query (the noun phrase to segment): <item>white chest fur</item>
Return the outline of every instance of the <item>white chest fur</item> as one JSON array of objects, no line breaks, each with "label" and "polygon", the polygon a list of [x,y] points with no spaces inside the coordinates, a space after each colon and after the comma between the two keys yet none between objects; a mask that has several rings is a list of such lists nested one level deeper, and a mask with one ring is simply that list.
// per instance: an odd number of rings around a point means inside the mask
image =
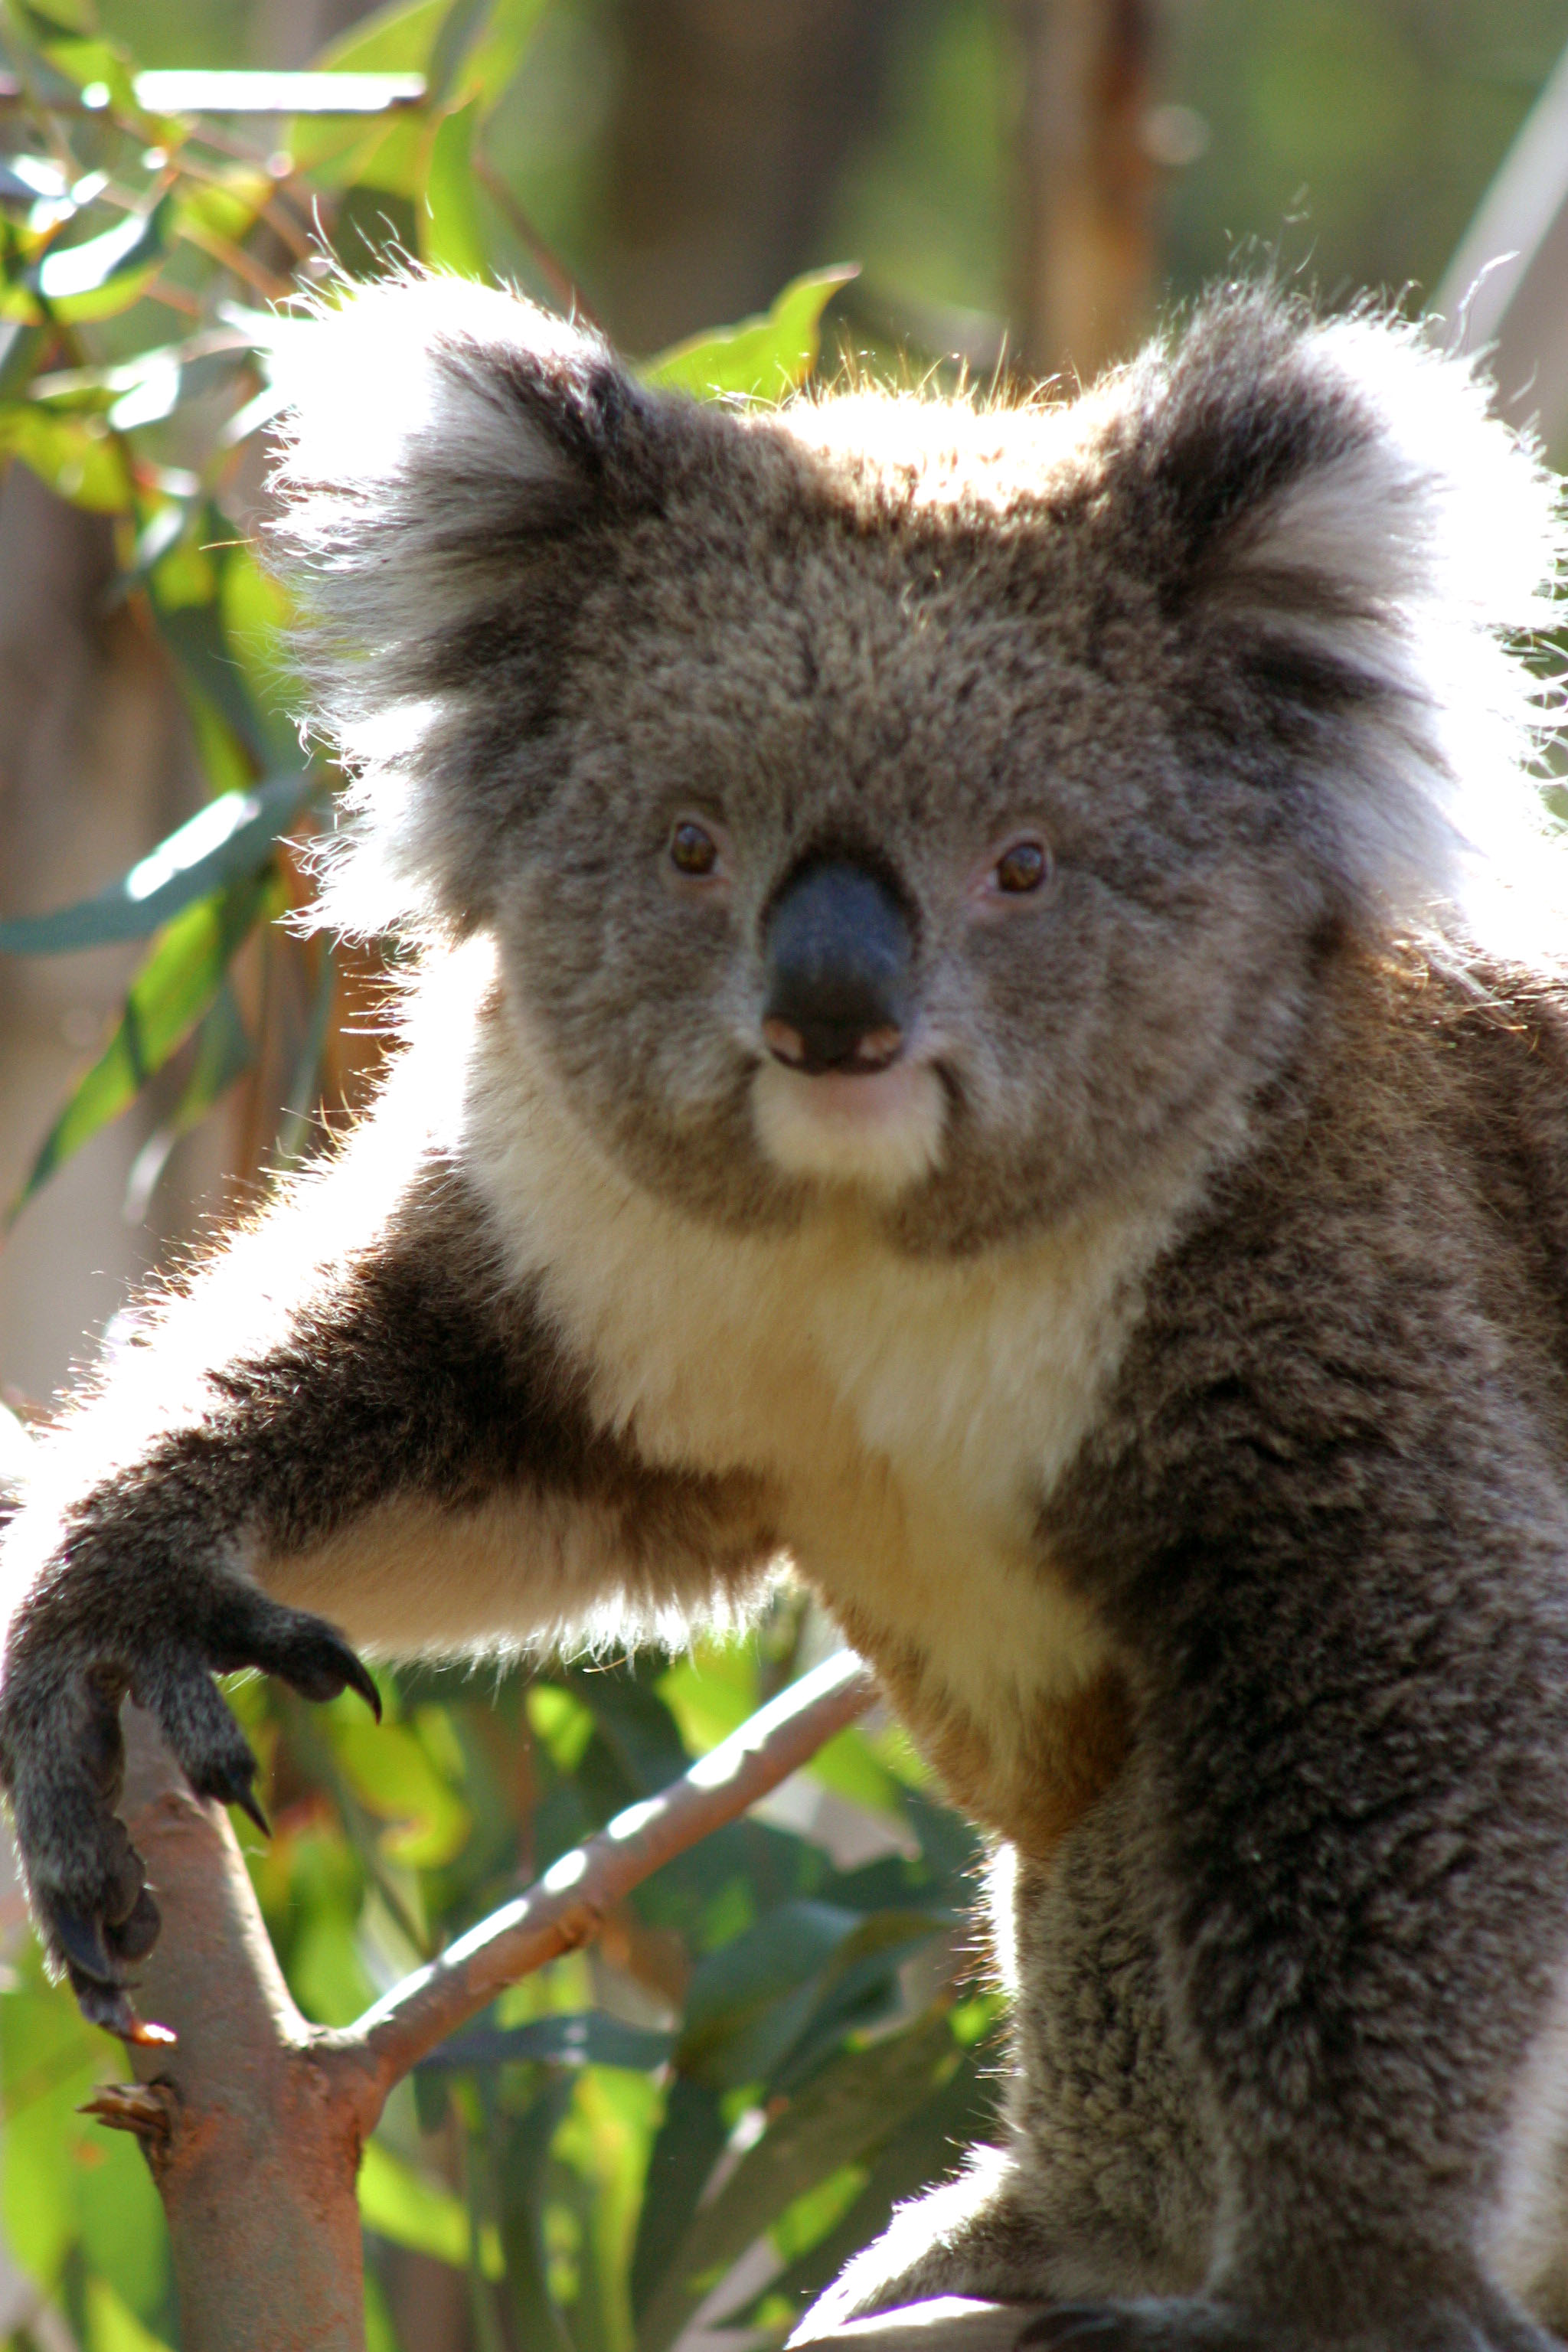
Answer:
[{"label": "white chest fur", "polygon": [[797,1566],[830,1606],[848,1607],[939,1661],[945,1683],[983,1720],[1026,1711],[1033,1698],[1074,1690],[1102,1663],[1104,1646],[1087,1607],[1052,1580],[1040,1532],[1041,1507],[1089,1430],[1137,1312],[1139,1278],[1169,1227],[1170,1216],[1100,1217],[1028,1245],[953,1264],[911,1262],[892,1253],[853,1202],[832,1204],[788,1236],[742,1237],[704,1226],[635,1186],[531,1080],[520,1048],[495,1026],[482,1043],[467,1101],[467,1157],[507,1243],[515,1276],[540,1280],[543,1306],[590,1373],[593,1409],[654,1462],[763,1474],[781,1499],[783,1534]]}]

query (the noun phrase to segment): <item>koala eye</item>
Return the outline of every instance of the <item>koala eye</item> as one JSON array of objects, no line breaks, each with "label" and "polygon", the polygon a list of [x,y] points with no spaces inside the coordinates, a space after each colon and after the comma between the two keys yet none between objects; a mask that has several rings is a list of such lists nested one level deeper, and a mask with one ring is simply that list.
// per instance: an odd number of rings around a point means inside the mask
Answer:
[{"label": "koala eye", "polygon": [[994,887],[1000,891],[1011,895],[1026,894],[1039,889],[1048,877],[1050,864],[1049,855],[1043,844],[1035,839],[1023,839],[1011,845],[997,860],[993,869]]},{"label": "koala eye", "polygon": [[691,819],[682,819],[676,824],[671,834],[668,849],[669,861],[681,874],[697,878],[710,877],[716,871],[719,862],[719,847],[713,837],[701,824]]}]

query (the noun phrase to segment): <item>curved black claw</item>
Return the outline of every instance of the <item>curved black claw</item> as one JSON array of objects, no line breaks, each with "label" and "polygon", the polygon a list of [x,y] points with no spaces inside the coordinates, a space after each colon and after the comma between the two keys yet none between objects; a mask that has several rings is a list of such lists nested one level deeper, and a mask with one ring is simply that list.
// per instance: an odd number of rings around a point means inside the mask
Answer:
[{"label": "curved black claw", "polygon": [[216,1761],[202,1773],[196,1783],[198,1793],[221,1804],[239,1807],[266,1837],[271,1834],[269,1822],[251,1785],[258,1767],[247,1748],[244,1761]]},{"label": "curved black claw", "polygon": [[382,1718],[382,1704],[377,1685],[356,1653],[334,1630],[317,1620],[306,1620],[312,1629],[306,1638],[290,1644],[276,1664],[268,1666],[307,1699],[319,1702],[336,1698],[344,1688],[353,1688],[370,1707],[377,1722]]},{"label": "curved black claw", "polygon": [[352,1687],[363,1698],[379,1722],[382,1712],[379,1692],[370,1674],[350,1644],[335,1628],[319,1616],[263,1601],[260,1609],[240,1636],[244,1651],[233,1663],[255,1665],[284,1681],[308,1700],[318,1703],[336,1698],[345,1687]]},{"label": "curved black claw", "polygon": [[121,1988],[78,1983],[73,1974],[72,1985],[81,2014],[89,2023],[96,2025],[127,2042],[137,2042],[143,2038],[145,2030],[134,2009],[128,1994]]},{"label": "curved black claw", "polygon": [[65,1958],[73,1987],[81,2000],[85,1983],[118,1992],[122,1971],[109,1951],[102,1925],[98,1919],[81,1915],[56,1897],[47,1897],[43,1904],[47,1925]]}]

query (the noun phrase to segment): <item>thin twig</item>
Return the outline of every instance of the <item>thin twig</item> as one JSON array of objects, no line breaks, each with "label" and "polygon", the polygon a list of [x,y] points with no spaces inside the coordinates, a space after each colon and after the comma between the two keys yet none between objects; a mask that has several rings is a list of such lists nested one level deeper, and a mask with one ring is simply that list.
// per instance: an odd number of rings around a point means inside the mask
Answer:
[{"label": "thin twig", "polygon": [[835,1734],[864,1713],[877,1696],[872,1676],[853,1654],[843,1651],[793,1685],[658,1796],[629,1808],[584,1844],[561,1857],[529,1892],[479,1923],[434,1962],[405,1979],[353,2026],[317,2043],[318,2054],[356,2084],[364,2129],[370,2128],[389,2090],[423,2057],[507,1987],[557,1956],[593,1939],[614,1905],[668,1861],[739,1815],[804,1764]]}]

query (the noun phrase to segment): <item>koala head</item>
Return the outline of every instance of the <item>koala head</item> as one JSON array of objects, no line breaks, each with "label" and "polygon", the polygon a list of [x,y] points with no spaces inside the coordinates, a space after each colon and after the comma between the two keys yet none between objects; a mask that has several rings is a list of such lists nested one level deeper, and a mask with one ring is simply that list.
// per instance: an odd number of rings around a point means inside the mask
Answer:
[{"label": "koala head", "polygon": [[1323,957],[1415,924],[1459,930],[1463,869],[1504,820],[1530,837],[1529,683],[1500,634],[1534,620],[1555,557],[1552,498],[1529,453],[1486,415],[1484,390],[1401,328],[1364,317],[1324,323],[1269,291],[1233,289],[1077,404],[984,404],[855,391],[775,407],[701,404],[649,389],[595,337],[501,293],[427,278],[374,286],[304,332],[277,542],[300,581],[322,717],[356,782],[348,851],[328,907],[380,928],[495,934],[511,1015],[584,1123],[639,1181],[727,1225],[762,1227],[853,1196],[904,1249],[945,1255],[993,1244],[1139,1186],[1220,1143],[1306,1013]]}]

